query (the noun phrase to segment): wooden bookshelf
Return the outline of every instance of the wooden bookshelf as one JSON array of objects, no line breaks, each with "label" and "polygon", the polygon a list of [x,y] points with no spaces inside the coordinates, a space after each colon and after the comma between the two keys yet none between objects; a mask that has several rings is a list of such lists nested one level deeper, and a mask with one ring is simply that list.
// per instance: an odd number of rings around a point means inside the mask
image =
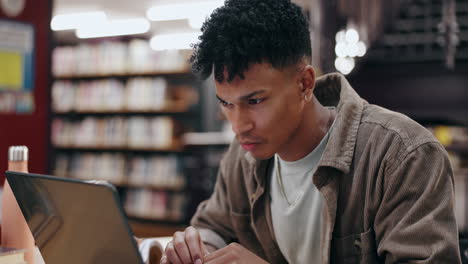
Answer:
[{"label": "wooden bookshelf", "polygon": [[139,111],[131,110],[127,110],[105,111],[78,111],[74,110],[70,111],[57,111],[53,112],[54,115],[59,116],[106,116],[110,115],[125,116],[136,116],[141,115],[145,116],[160,115],[168,115],[187,114],[188,106],[184,108],[167,108],[159,110],[143,110]]},{"label": "wooden bookshelf", "polygon": [[106,146],[84,146],[62,145],[54,145],[54,149],[65,151],[72,151],[95,152],[134,152],[157,153],[179,153],[183,152],[183,147],[158,148],[144,148],[125,146],[120,147]]},{"label": "wooden bookshelf", "polygon": [[118,79],[125,78],[146,77],[165,76],[172,76],[176,77],[179,76],[192,75],[191,69],[187,68],[183,68],[185,69],[149,72],[143,72],[115,73],[103,74],[99,74],[67,75],[62,75],[54,76],[54,79],[59,80],[72,80],[70,81],[84,80],[103,79],[107,79],[114,78]]},{"label": "wooden bookshelf", "polygon": [[[201,125],[199,96],[202,84],[191,71],[186,59],[186,54],[175,55],[158,53],[157,57],[141,57],[143,64],[136,63],[130,52],[132,40],[107,43],[89,43],[85,45],[59,46],[55,48],[53,59],[57,62],[53,68],[54,75],[51,90],[51,110],[52,114],[51,127],[52,142],[50,146],[51,160],[49,171],[79,178],[83,171],[89,179],[90,167],[99,167],[98,180],[107,180],[118,188],[124,205],[129,197],[134,197],[130,205],[141,196],[157,197],[163,196],[166,206],[174,206],[169,209],[173,215],[180,215],[180,219],[147,217],[142,214],[128,216],[132,221],[132,227],[136,227],[135,234],[139,236],[146,234],[161,236],[174,234],[165,231],[154,233],[154,225],[167,225],[173,227],[177,224],[181,225],[188,217],[185,208],[190,207],[191,190],[188,186],[188,176],[184,174],[183,159],[187,153],[180,138],[185,129],[198,131]],[[95,51],[104,49],[115,57],[111,60],[101,60],[102,52],[93,57]],[[120,54],[117,48],[124,47],[127,51]],[[169,184],[145,184],[152,181]],[[152,232],[145,231],[146,226],[151,226]],[[81,128],[86,126],[88,133],[83,133]],[[120,129],[127,129],[122,133],[113,133]],[[158,170],[156,178],[149,178]],[[150,212],[154,207],[142,210]],[[144,179],[139,183],[133,183],[137,180]],[[171,171],[164,172],[168,166]],[[154,168],[160,165],[162,169]],[[133,174],[135,179],[129,179]],[[147,205],[146,199],[142,204]],[[80,172],[80,166],[84,167]]]},{"label": "wooden bookshelf", "polygon": [[175,232],[179,231],[183,231],[189,224],[177,222],[164,221],[148,220],[150,221],[144,219],[138,218],[129,217],[129,223],[132,230],[135,236],[140,238],[151,237],[159,237],[172,236]]},{"label": "wooden bookshelf", "polygon": [[150,189],[156,191],[178,192],[187,192],[187,189],[183,186],[178,186],[160,185],[156,185],[141,183],[120,182],[109,182],[112,184],[117,187],[131,188],[140,189]]}]

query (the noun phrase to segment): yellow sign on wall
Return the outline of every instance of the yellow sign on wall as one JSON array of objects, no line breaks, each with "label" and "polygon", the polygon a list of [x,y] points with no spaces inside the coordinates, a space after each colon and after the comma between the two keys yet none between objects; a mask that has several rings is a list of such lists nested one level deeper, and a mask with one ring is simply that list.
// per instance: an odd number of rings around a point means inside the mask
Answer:
[{"label": "yellow sign on wall", "polygon": [[11,114],[12,113],[31,114],[34,110],[34,66],[35,62],[34,57],[34,53],[35,34],[33,25],[29,23],[0,19],[0,114],[5,113]]},{"label": "yellow sign on wall", "polygon": [[23,64],[22,60],[23,56],[18,52],[12,52],[4,51],[0,50],[0,86],[4,87],[4,89],[13,90],[18,91],[22,89],[23,79]]}]

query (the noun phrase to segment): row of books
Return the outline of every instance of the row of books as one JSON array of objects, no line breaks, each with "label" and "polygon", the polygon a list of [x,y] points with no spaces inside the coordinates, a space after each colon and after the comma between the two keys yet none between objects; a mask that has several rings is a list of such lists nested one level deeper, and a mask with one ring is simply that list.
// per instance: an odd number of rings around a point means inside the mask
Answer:
[{"label": "row of books", "polygon": [[188,57],[190,53],[186,51],[175,50],[167,51],[152,51],[147,40],[135,39],[128,42],[107,41],[96,44],[80,44],[76,46],[65,46],[54,48],[52,56],[52,71],[54,76],[59,77],[107,75],[116,74],[125,74],[182,71],[187,71],[188,67]]},{"label": "row of books", "polygon": [[82,111],[119,111],[123,110],[134,111],[155,111],[160,110],[168,106],[170,98],[168,91],[168,86],[167,81],[163,78],[160,77],[156,78],[131,78],[126,83],[113,79],[75,82],[67,81],[56,81],[52,88],[52,107],[55,112]]},{"label": "row of books", "polygon": [[166,149],[174,147],[175,143],[174,136],[174,120],[168,117],[150,117],[134,116],[132,117],[109,117],[103,118],[87,117],[78,121],[73,121],[62,118],[55,118],[52,123],[51,134],[52,143],[58,147],[106,148],[152,149]]},{"label": "row of books", "polygon": [[132,217],[146,218],[148,219],[161,220],[180,221],[184,219],[188,198],[184,194],[178,193],[171,193],[158,191],[144,190],[129,190],[126,194],[124,205],[125,210],[128,215]]},{"label": "row of books", "polygon": [[59,153],[55,160],[54,171],[54,175],[89,180],[104,180],[116,185],[141,188],[163,188],[182,189],[185,185],[185,180],[183,173],[182,163],[175,155],[159,156],[155,155],[147,156],[134,156],[128,157],[122,154],[116,153],[103,153],[99,154],[91,153],[79,153],[71,154]]}]

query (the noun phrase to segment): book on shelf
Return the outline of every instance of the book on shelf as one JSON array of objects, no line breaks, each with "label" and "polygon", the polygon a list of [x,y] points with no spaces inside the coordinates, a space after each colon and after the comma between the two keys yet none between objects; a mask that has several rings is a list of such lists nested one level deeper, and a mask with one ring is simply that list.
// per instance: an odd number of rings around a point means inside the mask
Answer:
[{"label": "book on shelf", "polygon": [[26,264],[24,257],[25,249],[20,249],[5,247],[1,247],[0,245],[0,264]]}]

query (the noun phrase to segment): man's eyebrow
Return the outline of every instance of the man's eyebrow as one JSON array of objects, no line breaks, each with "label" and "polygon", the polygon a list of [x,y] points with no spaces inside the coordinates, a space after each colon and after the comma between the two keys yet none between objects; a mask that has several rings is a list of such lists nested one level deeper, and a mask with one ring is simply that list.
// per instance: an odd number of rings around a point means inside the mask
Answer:
[{"label": "man's eyebrow", "polygon": [[216,94],[216,98],[220,101],[223,102],[227,102],[221,98]]},{"label": "man's eyebrow", "polygon": [[255,96],[256,95],[266,92],[265,90],[258,90],[253,92],[252,92],[246,95],[241,96],[240,99],[241,100],[245,100],[250,99],[250,98]]},{"label": "man's eyebrow", "polygon": [[[245,100],[250,99],[250,98],[262,93],[266,92],[266,90],[259,90],[255,91],[245,95],[239,97],[241,101],[242,100]],[[228,102],[226,101],[220,97],[216,94],[216,97],[219,101],[224,102]]]}]

